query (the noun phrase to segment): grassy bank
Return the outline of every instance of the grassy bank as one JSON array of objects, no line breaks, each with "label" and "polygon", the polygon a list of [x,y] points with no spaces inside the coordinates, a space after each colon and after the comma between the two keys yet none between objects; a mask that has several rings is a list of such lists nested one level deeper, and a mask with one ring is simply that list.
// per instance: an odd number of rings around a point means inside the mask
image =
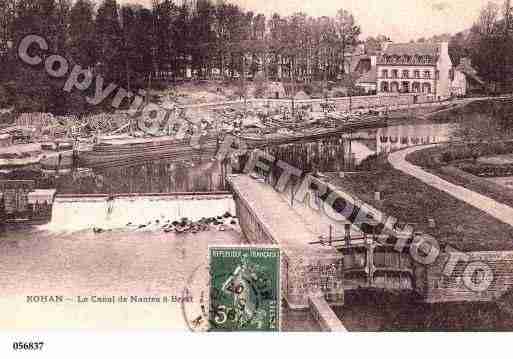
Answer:
[{"label": "grassy bank", "polygon": [[[414,178],[394,169],[388,164],[381,164],[376,171],[349,174],[342,178],[336,175],[330,176],[330,182],[366,202],[374,206],[390,216],[394,216],[401,222],[414,224],[415,229],[429,234],[438,239],[441,244],[448,244],[462,251],[513,250],[513,244],[510,240],[513,236],[513,227],[499,221],[487,214],[443,192],[433,188]],[[376,201],[373,194],[379,190],[382,194],[382,201]],[[436,228],[429,228],[428,222],[430,218],[435,220]]]},{"label": "grassy bank", "polygon": [[[495,165],[477,162],[470,158],[470,154],[457,150],[449,145],[446,145],[420,150],[407,156],[406,160],[441,178],[454,184],[459,185],[493,199],[499,202],[513,207],[513,191],[506,187],[500,185],[488,180],[480,175],[486,175],[486,177],[498,177],[505,176],[511,171],[513,171],[513,166],[499,164]],[[486,155],[509,153],[513,152],[513,143],[506,145],[501,144],[493,146],[487,146],[488,150],[481,149],[480,152]]]}]

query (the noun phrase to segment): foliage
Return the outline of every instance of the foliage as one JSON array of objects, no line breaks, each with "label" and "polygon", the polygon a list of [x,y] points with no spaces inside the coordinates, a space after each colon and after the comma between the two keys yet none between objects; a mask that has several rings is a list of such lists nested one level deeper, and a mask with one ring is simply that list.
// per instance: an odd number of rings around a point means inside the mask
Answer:
[{"label": "foliage", "polygon": [[[358,42],[360,29],[351,13],[341,9],[334,17],[314,18],[300,12],[284,18],[275,14],[268,20],[265,15],[246,11],[234,4],[210,0],[198,1],[194,9],[186,4],[179,6],[172,0],[151,1],[151,8],[109,0],[94,1],[90,0],[0,0],[0,51],[6,48],[7,40],[17,43],[28,34],[39,34],[47,39],[53,52],[67,57],[72,66],[77,64],[84,68],[88,68],[104,78],[104,83],[112,82],[134,92],[143,87],[166,86],[168,81],[176,81],[186,78],[236,80],[241,78],[241,74],[253,76],[261,72],[268,78],[283,80],[294,83],[324,80],[335,81],[346,72],[347,65],[345,56]],[[84,104],[78,103],[75,96],[60,92],[55,88],[62,84],[41,76],[23,74],[25,69],[12,53],[12,59],[1,56],[1,81],[15,81],[15,88],[21,91],[13,101],[24,109],[50,109],[55,98],[59,98],[58,112],[81,112]],[[260,83],[257,87],[257,95],[265,91]],[[29,77],[37,76],[33,84]]]}]

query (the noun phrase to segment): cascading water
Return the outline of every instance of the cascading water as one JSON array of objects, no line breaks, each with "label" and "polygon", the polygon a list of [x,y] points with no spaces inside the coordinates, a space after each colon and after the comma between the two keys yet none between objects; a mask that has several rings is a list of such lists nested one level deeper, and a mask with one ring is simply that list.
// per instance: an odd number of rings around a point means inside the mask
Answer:
[{"label": "cascading water", "polygon": [[166,221],[178,221],[185,217],[193,221],[203,218],[220,216],[227,212],[235,216],[235,204],[231,195],[197,195],[199,196],[157,197],[143,196],[134,198],[124,197],[112,199],[100,198],[57,198],[53,205],[52,218],[51,222],[42,229],[54,232],[73,232],[95,228],[106,230],[143,226],[148,230],[160,228]]}]

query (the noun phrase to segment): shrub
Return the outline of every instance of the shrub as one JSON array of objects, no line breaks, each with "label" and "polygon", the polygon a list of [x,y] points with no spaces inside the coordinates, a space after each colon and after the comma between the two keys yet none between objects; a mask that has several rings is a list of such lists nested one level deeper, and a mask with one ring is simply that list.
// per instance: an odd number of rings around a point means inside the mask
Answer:
[{"label": "shrub", "polygon": [[453,159],[454,158],[452,153],[448,151],[446,151],[442,153],[441,158],[442,161],[448,163],[452,161]]},{"label": "shrub", "polygon": [[314,88],[312,84],[306,84],[303,86],[303,90],[307,95],[311,96],[314,92]]},{"label": "shrub", "polygon": [[10,97],[7,90],[4,86],[0,85],[0,107],[8,107],[10,103]]},{"label": "shrub", "polygon": [[257,85],[254,92],[254,97],[260,99],[260,98],[264,98],[266,93],[266,87],[262,84],[257,84]]}]

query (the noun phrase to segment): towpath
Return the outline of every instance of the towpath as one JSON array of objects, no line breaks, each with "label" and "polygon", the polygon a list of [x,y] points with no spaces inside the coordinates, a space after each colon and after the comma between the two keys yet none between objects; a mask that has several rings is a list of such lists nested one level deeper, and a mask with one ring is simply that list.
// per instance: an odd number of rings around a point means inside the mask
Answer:
[{"label": "towpath", "polygon": [[412,147],[392,153],[388,156],[389,161],[394,168],[414,177],[427,184],[483,211],[506,224],[513,226],[513,208],[490,198],[458,185],[456,185],[441,178],[425,171],[419,167],[407,161],[406,156],[414,152],[424,149],[436,146],[437,145],[425,145],[427,146]]}]

